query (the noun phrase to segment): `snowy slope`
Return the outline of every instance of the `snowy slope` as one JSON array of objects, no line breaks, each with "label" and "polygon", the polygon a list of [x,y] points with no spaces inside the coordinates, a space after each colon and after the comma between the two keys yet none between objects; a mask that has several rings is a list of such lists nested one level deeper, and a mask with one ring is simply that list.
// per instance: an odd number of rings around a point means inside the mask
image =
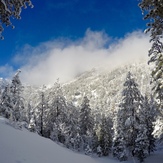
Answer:
[{"label": "snowy slope", "polygon": [[[119,161],[113,159],[109,159],[108,157],[103,158],[91,157],[73,152],[68,149],[65,148],[60,146],[48,139],[41,137],[38,135],[25,130],[19,130],[14,128],[6,123],[8,122],[7,120],[1,117],[0,118],[0,163],[118,163]],[[146,160],[147,163],[151,163],[155,162],[158,163],[162,163],[163,161],[163,153],[161,152],[156,152],[158,153],[150,157]],[[129,161],[125,162],[126,163],[133,163],[133,159]]]},{"label": "snowy slope", "polygon": [[[29,132],[25,130],[21,131],[22,130],[15,129],[9,125],[5,124],[6,120],[1,117],[0,120],[0,163],[98,163],[102,162],[102,159],[98,159],[76,153],[73,152],[67,149],[56,144],[50,140],[39,136],[39,135],[32,133]],[[116,163],[116,161],[112,161],[111,163]],[[104,160],[105,163],[108,160]]]}]

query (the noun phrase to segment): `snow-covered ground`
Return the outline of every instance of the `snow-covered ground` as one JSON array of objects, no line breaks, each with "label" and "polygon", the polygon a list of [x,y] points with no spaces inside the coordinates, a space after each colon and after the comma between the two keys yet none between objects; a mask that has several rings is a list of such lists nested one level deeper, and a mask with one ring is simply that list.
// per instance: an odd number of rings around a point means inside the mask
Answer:
[{"label": "snow-covered ground", "polygon": [[[50,140],[39,136],[39,135],[30,132],[26,130],[25,129],[21,130],[16,129],[9,125],[7,120],[1,117],[0,118],[0,163],[116,163],[120,162],[116,160],[111,158],[106,157],[100,158],[96,157],[92,157],[77,153],[63,147],[62,147]],[[163,152],[159,151],[157,153],[153,155],[146,159],[146,163],[162,163],[163,161]],[[135,163],[133,162],[135,161],[131,160],[126,162],[124,163]]]}]

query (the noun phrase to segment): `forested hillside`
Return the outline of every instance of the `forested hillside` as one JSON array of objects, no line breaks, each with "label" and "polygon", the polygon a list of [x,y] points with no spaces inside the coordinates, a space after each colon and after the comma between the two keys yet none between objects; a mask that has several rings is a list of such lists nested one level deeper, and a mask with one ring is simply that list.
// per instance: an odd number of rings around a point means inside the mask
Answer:
[{"label": "forested hillside", "polygon": [[160,116],[156,106],[156,103],[151,93],[150,76],[150,67],[145,63],[141,62],[139,63],[124,65],[111,70],[106,67],[96,68],[83,73],[68,83],[60,83],[58,79],[53,86],[49,87],[44,86],[40,87],[27,85],[22,84],[19,77],[21,71],[19,70],[15,75],[11,81],[1,80],[1,92],[0,115],[11,120],[28,129],[29,131],[37,133],[42,136],[50,139],[56,142],[61,143],[66,147],[74,151],[83,152],[88,155],[96,154],[98,157],[112,155],[122,161],[124,161],[133,156],[141,162],[152,152],[154,152],[156,148],[156,142],[161,141],[162,135],[162,120],[158,118]]},{"label": "forested hillside", "polygon": [[139,63],[124,65],[112,70],[109,70],[111,69],[104,67],[106,68],[93,69],[90,71],[84,73],[73,81],[69,83],[63,85],[63,91],[65,96],[68,101],[72,101],[76,105],[80,105],[83,97],[87,95],[90,101],[90,105],[92,109],[99,109],[99,112],[103,112],[106,114],[112,114],[115,110],[115,105],[119,106],[118,105],[118,104],[121,100],[121,93],[123,88],[123,84],[127,74],[130,70],[134,76],[136,80],[143,95],[150,95],[151,86],[150,85],[150,74],[149,67],[146,63],[142,62],[144,63]]}]

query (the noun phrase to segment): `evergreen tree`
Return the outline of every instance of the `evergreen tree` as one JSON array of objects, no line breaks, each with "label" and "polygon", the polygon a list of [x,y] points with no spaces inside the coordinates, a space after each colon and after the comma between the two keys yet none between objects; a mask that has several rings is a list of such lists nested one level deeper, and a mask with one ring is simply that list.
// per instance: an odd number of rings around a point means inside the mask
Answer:
[{"label": "evergreen tree", "polygon": [[144,162],[144,160],[146,157],[148,152],[149,142],[147,135],[147,129],[145,125],[146,124],[143,124],[139,125],[139,128],[136,139],[135,140],[135,147],[133,151],[134,156],[136,156],[140,162],[140,163]]},{"label": "evergreen tree", "polygon": [[36,112],[37,114],[37,108],[36,110],[37,106],[36,108],[32,107],[32,104],[30,103],[28,103],[27,114],[27,121],[29,125],[28,124],[28,129],[32,132],[40,133],[39,132],[37,129],[38,128],[37,126],[38,122],[37,124],[37,120],[36,116],[37,118]]},{"label": "evergreen tree", "polygon": [[7,85],[2,92],[1,98],[0,109],[0,115],[1,115],[8,119],[12,117],[13,111],[13,109],[11,103],[10,89],[9,85]]},{"label": "evergreen tree", "polygon": [[161,111],[163,108],[163,44],[161,43],[162,52],[157,54],[157,57],[154,59],[152,59],[150,60],[155,62],[155,68],[153,70],[151,76],[152,74],[152,78],[153,88],[154,96],[156,97],[158,105]]},{"label": "evergreen tree", "polygon": [[75,148],[77,145],[75,144],[76,142],[75,137],[77,136],[78,130],[78,119],[79,113],[78,108],[76,108],[70,103],[68,103],[67,107],[66,118],[67,116],[66,120],[67,118],[66,123],[67,129],[65,137],[65,143],[63,143],[67,146],[66,147],[76,150],[80,150]]},{"label": "evergreen tree", "polygon": [[147,25],[148,28],[147,28],[146,32],[150,32],[151,34],[151,41],[156,41],[161,38],[161,37],[163,34],[163,4],[162,0],[141,0],[140,4],[139,2],[139,7],[140,7],[144,15],[145,12],[147,14],[144,17],[145,20],[149,20],[148,24]]},{"label": "evergreen tree", "polygon": [[58,97],[56,100],[56,120],[55,122],[58,132],[57,138],[59,142],[64,143],[66,138],[65,138],[67,134],[68,130],[68,124],[66,112],[67,107],[66,100],[64,97]]},{"label": "evergreen tree", "polygon": [[[139,7],[142,9],[143,13],[145,12],[146,14],[144,18],[145,19],[149,20],[149,22],[147,25],[148,27],[146,31],[150,33],[150,42],[152,42],[152,45],[150,49],[148,54],[150,57],[149,63],[154,63],[154,67],[152,70],[151,74],[152,78],[151,82],[153,87],[153,91],[154,95],[157,100],[157,108],[160,113],[161,113],[159,117],[162,124],[160,125],[162,126],[163,123],[163,78],[163,45],[162,41],[163,33],[163,1],[161,0],[143,0],[139,3]],[[162,127],[161,127],[161,130],[162,134],[160,135],[163,135],[163,133]]]},{"label": "evergreen tree", "polygon": [[109,120],[107,120],[107,119],[103,114],[102,119],[102,121],[100,127],[99,143],[99,145],[101,148],[101,155],[105,156],[109,155],[110,151],[111,153],[112,142],[111,127],[112,125],[108,123],[111,123],[111,121],[108,117]]},{"label": "evergreen tree", "polygon": [[113,156],[117,158],[121,161],[126,161],[128,159],[127,150],[127,143],[128,143],[126,138],[125,127],[126,113],[124,108],[119,108],[115,119],[114,122],[114,132],[113,145],[112,149],[113,147]]},{"label": "evergreen tree", "polygon": [[146,135],[148,139],[149,143],[148,148],[148,154],[150,154],[150,153],[155,151],[155,139],[153,134],[154,128],[154,124],[156,117],[156,107],[153,97],[151,97],[150,103],[149,101],[147,97],[148,96],[145,96],[143,104],[143,109],[140,113],[140,117],[142,117],[141,120],[146,126],[146,131],[147,129]]},{"label": "evergreen tree", "polygon": [[28,129],[32,132],[37,132],[38,133],[36,126],[36,120],[35,115],[32,115],[32,116],[29,122]]},{"label": "evergreen tree", "polygon": [[84,148],[83,145],[84,144],[82,136],[80,135],[78,131],[77,132],[75,136],[72,140],[72,142],[74,146],[73,150],[74,149],[78,151],[84,150],[82,149]]},{"label": "evergreen tree", "polygon": [[88,100],[87,96],[85,96],[82,103],[79,115],[80,132],[81,134],[86,135],[93,130],[93,119],[91,115],[91,109],[89,104],[89,100]]},{"label": "evergreen tree", "polygon": [[142,107],[143,99],[143,97],[140,92],[138,88],[137,89],[138,85],[135,81],[135,80],[130,72],[127,75],[126,82],[125,80],[124,87],[125,87],[122,93],[123,98],[122,100],[122,104],[121,102],[120,107],[124,109],[125,113],[125,121],[126,119],[124,126],[125,124],[125,132],[127,136],[127,142],[128,142],[127,146],[132,148],[133,151],[135,143],[137,128],[139,124],[139,119],[138,115],[139,111]]},{"label": "evergreen tree", "polygon": [[128,149],[133,156],[136,146],[136,142],[137,136],[140,131],[139,130],[140,120],[139,113],[142,108],[143,102],[143,97],[140,92],[138,88],[137,89],[138,85],[130,72],[128,72],[125,83],[124,84],[124,88],[122,92],[122,101],[119,106],[119,109],[117,115],[116,126],[114,139],[113,150],[114,148],[113,154],[121,160],[122,157],[122,160],[127,158],[126,151]]},{"label": "evergreen tree", "polygon": [[80,129],[79,133],[83,140],[83,143],[85,144],[82,145],[84,150],[87,148],[85,147],[89,148],[87,147],[88,145],[90,149],[91,147],[91,140],[88,139],[92,138],[93,132],[94,123],[93,120],[91,113],[91,109],[89,104],[89,100],[88,100],[87,96],[85,96],[82,103],[79,115],[79,123]]},{"label": "evergreen tree", "polygon": [[163,2],[159,0],[142,0],[140,4],[139,2],[139,5],[142,10],[142,11],[147,13],[144,18],[145,19],[149,19],[149,23],[147,24],[148,28],[147,28],[146,32],[150,32],[151,35],[149,36],[151,37],[150,41],[153,42],[152,45],[151,49],[149,50],[149,54],[150,58],[149,63],[152,62],[156,63],[155,64],[155,68],[152,71],[151,76],[152,74],[152,80],[154,93],[158,101],[159,106],[162,110],[163,106],[163,44],[161,41],[161,39],[163,35]]},{"label": "evergreen tree", "polygon": [[16,121],[20,120],[22,112],[24,108],[24,104],[23,99],[21,94],[22,92],[23,87],[19,78],[19,75],[21,71],[19,69],[18,71],[15,75],[12,80],[12,82],[10,86],[11,101],[13,109],[13,114],[12,116],[14,117],[12,117],[14,121]]},{"label": "evergreen tree", "polygon": [[10,85],[9,83],[4,89],[2,93],[1,98],[0,110],[1,114],[7,118],[9,118],[15,121],[18,121],[23,120],[23,116],[22,115],[24,108],[24,100],[22,96],[23,87],[19,78],[20,70],[18,70],[18,71],[14,76]]},{"label": "evergreen tree", "polygon": [[113,139],[114,144],[113,142],[113,156],[118,158],[118,160],[122,161],[126,161],[128,158],[127,154],[127,150],[124,137],[123,133],[118,133],[117,137],[116,137],[114,141]]},{"label": "evergreen tree", "polygon": [[65,138],[68,131],[68,127],[67,112],[67,103],[65,98],[63,95],[62,88],[58,80],[57,81],[54,86],[52,91],[50,92],[49,99],[51,99],[49,102],[49,108],[47,113],[46,128],[48,135],[52,140],[62,142],[60,143],[64,143],[66,138]]},{"label": "evergreen tree", "polygon": [[46,129],[46,133],[47,137],[50,137],[51,133],[52,132],[54,128],[54,124],[56,124],[58,112],[58,100],[55,98],[51,104],[48,104],[49,106],[46,119],[45,123]]}]

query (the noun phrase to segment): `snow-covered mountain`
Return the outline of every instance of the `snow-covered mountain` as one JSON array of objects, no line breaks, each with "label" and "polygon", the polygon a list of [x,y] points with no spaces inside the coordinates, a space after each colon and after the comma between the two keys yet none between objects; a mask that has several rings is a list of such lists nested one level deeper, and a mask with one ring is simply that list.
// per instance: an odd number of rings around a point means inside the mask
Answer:
[{"label": "snow-covered mountain", "polygon": [[93,69],[82,74],[74,80],[68,83],[63,85],[63,91],[65,96],[68,101],[72,101],[75,105],[80,105],[83,98],[83,96],[87,95],[90,101],[91,108],[94,110],[99,110],[107,114],[112,114],[114,111],[117,104],[118,106],[120,99],[121,101],[121,93],[123,88],[123,84],[125,80],[126,76],[129,71],[134,75],[136,81],[139,85],[140,92],[144,95],[149,95],[150,93],[151,88],[150,83],[150,76],[149,65],[146,64],[148,63],[138,63],[134,64],[130,64],[119,67],[113,70],[107,69],[108,68]]},{"label": "snow-covered mountain", "polygon": [[[95,68],[89,71],[87,71],[81,74],[77,77],[71,81],[62,85],[63,90],[63,94],[67,100],[67,101],[71,102],[76,106],[80,106],[83,98],[86,95],[90,101],[90,105],[92,109],[96,112],[101,112],[105,114],[109,114],[112,115],[116,109],[121,99],[121,95],[123,87],[123,84],[125,80],[126,76],[129,71],[132,73],[135,78],[136,82],[139,84],[139,88],[142,94],[145,95],[149,95],[151,91],[150,78],[150,69],[149,65],[145,62],[141,62],[139,63],[135,63],[121,66],[111,70],[107,67],[103,68]],[[38,95],[41,90],[37,88],[39,87],[26,86],[25,88],[24,95],[26,100],[29,101],[33,101],[31,102],[35,104],[37,103]],[[54,87],[52,86],[51,88],[47,88],[46,95],[47,96],[51,93],[56,91]],[[49,96],[49,98],[53,98],[53,96]]]}]

